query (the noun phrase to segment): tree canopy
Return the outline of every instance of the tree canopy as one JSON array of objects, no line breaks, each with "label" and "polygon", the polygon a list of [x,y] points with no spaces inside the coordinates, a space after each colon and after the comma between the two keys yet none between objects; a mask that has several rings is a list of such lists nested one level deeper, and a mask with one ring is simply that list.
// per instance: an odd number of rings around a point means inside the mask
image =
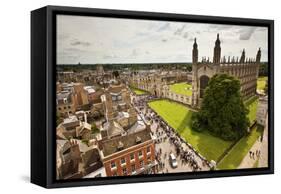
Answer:
[{"label": "tree canopy", "polygon": [[249,120],[247,116],[248,111],[243,102],[240,91],[240,81],[233,77],[229,75],[225,74],[217,74],[211,78],[205,90],[204,94],[201,108],[199,112],[193,116],[192,123],[192,129],[199,131],[208,130],[213,134],[222,138],[226,140],[235,140],[246,134],[249,124]]},{"label": "tree canopy", "polygon": [[112,73],[115,78],[118,78],[119,76],[119,72],[117,71],[113,71]]},{"label": "tree canopy", "polygon": [[92,122],[91,126],[91,130],[92,134],[98,133],[99,131],[99,130],[94,122],[93,124]]}]

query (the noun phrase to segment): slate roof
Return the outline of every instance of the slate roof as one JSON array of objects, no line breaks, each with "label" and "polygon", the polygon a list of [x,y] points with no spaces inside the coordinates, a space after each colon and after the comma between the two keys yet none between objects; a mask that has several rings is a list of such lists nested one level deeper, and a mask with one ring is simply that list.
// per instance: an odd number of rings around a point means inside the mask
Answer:
[{"label": "slate roof", "polygon": [[145,142],[152,139],[149,129],[145,129],[135,133],[129,134],[128,135],[115,137],[111,139],[103,141],[102,144],[103,150],[102,150],[105,157],[114,153],[121,151],[121,150],[118,150],[118,145],[120,145],[120,141],[123,145],[123,149],[122,150],[132,147],[132,146],[137,145],[136,139],[141,139],[141,143]]}]

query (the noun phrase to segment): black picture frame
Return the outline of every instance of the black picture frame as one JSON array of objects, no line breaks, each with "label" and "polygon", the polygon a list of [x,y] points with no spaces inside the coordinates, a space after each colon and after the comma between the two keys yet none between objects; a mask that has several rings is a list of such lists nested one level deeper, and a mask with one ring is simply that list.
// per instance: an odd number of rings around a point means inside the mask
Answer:
[{"label": "black picture frame", "polygon": [[[159,13],[132,11],[114,10],[87,8],[52,6],[47,6],[31,12],[31,182],[38,185],[49,188],[113,184],[144,182],[162,181],[222,177],[251,175],[270,174],[274,174],[274,20],[269,20],[206,16],[165,13]],[[122,18],[171,21],[224,24],[255,26],[263,26],[268,28],[268,41],[269,57],[268,55],[269,87],[269,127],[269,147],[268,168],[243,169],[202,172],[179,173],[148,176],[108,177],[90,179],[68,180],[56,180],[55,175],[55,152],[56,146],[55,121],[56,103],[55,105],[56,71],[56,21],[55,17],[57,14],[91,16],[96,16]]]}]

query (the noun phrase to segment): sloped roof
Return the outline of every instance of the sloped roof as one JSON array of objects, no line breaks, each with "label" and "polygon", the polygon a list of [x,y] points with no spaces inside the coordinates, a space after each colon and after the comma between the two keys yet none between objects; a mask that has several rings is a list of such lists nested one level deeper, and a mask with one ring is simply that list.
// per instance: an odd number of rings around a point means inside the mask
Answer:
[{"label": "sloped roof", "polygon": [[105,157],[114,153],[116,153],[120,151],[119,149],[118,151],[118,146],[120,143],[120,141],[123,145],[123,149],[121,151],[125,149],[129,148],[137,144],[136,140],[140,138],[141,142],[145,142],[152,139],[151,134],[150,136],[150,131],[149,129],[145,129],[135,133],[129,134],[128,135],[115,137],[111,139],[103,141],[102,144],[103,150],[102,150]]}]

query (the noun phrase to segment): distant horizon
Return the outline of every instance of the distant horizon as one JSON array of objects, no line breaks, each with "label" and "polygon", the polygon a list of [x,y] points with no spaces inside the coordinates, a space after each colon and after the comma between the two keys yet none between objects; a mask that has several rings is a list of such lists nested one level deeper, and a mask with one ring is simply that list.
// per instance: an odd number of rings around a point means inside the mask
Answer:
[{"label": "distant horizon", "polygon": [[[77,63],[61,64],[55,64],[59,66],[62,65],[74,65],[72,66],[77,65],[112,65],[116,64],[117,65],[122,64],[126,65],[124,64],[170,64],[168,63],[173,64],[192,64],[192,62],[152,62],[154,63],[146,62],[137,62],[133,63],[79,63],[81,64]],[[262,61],[259,63],[268,63],[268,61]],[[201,62],[200,60],[199,63]]]}]

